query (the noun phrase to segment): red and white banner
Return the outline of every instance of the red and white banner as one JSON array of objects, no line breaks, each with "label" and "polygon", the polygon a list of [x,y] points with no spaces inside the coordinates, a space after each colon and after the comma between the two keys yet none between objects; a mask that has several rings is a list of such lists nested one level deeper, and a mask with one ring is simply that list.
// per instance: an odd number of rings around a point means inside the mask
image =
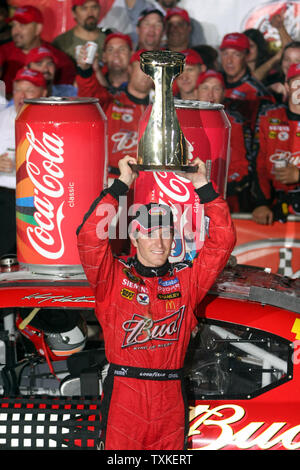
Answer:
[{"label": "red and white banner", "polygon": [[250,215],[243,215],[233,214],[232,216],[237,232],[237,243],[232,255],[236,256],[238,264],[244,264],[262,267],[263,268],[269,268],[271,272],[285,275],[294,278],[300,276],[300,217],[289,216],[286,223],[275,222],[271,225],[260,225],[252,221]]}]

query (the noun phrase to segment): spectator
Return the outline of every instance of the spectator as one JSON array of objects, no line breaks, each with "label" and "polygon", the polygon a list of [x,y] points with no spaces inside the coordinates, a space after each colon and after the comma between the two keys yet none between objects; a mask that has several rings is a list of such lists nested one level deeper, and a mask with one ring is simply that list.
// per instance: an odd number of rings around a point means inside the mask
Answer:
[{"label": "spectator", "polygon": [[253,77],[263,82],[267,77],[270,72],[278,65],[281,57],[281,49],[275,54],[271,54],[268,43],[265,39],[263,33],[257,29],[251,28],[243,32],[248,37],[250,46],[249,52],[247,58],[247,65]]},{"label": "spectator", "polygon": [[220,67],[219,68],[218,55],[218,51],[213,47],[209,45],[199,45],[191,47],[193,48],[201,57],[207,69],[211,70],[215,70],[218,71]]},{"label": "spectator", "polygon": [[138,28],[140,19],[143,13],[148,10],[157,10],[164,17],[164,11],[155,0],[124,0],[125,6],[124,10],[124,14],[126,17],[130,25],[130,31],[129,33],[132,39],[135,48],[140,50],[139,43],[139,32]]},{"label": "spectator", "polygon": [[254,221],[260,224],[270,224],[277,219],[284,223],[289,212],[300,216],[300,175],[299,146],[300,100],[300,63],[291,65],[287,73],[286,85],[288,97],[287,104],[279,104],[264,108],[260,113],[256,131],[258,139],[256,169],[254,193],[256,206],[252,214]]},{"label": "spectator", "polygon": [[153,81],[141,70],[139,62],[140,55],[143,50],[134,53],[131,58],[130,63],[130,75],[128,83],[124,90],[111,94],[108,89],[99,83],[91,66],[78,61],[78,74],[76,79],[78,84],[78,96],[88,97],[89,96],[99,98],[102,107],[108,119],[108,153],[109,177],[114,177],[118,176],[118,162],[124,155],[136,155],[138,136],[138,123],[149,102],[149,93],[153,85]]},{"label": "spectator", "polygon": [[11,41],[11,29],[7,22],[9,15],[9,9],[6,1],[1,1],[0,6],[0,45],[5,43]]},{"label": "spectator", "polygon": [[142,11],[147,8],[160,7],[154,0],[114,0],[113,3],[105,15],[100,21],[99,25],[104,28],[114,28],[113,32],[119,31],[130,36],[135,48],[137,43],[137,33],[136,28],[138,20]]},{"label": "spectator", "polygon": [[[141,70],[139,61],[142,50],[135,52],[132,56],[130,62],[130,75],[128,84],[124,89],[119,91],[114,94],[109,93],[108,89],[99,83],[92,68],[81,62],[81,57],[78,61],[78,72],[77,79],[79,96],[91,96],[99,98],[102,107],[106,115],[107,119],[108,151],[108,182],[109,186],[112,184],[113,180],[119,176],[118,161],[127,155],[136,156],[137,152],[139,122],[149,103],[149,93],[153,86],[153,80]],[[116,239],[112,241],[112,248],[116,254],[126,253],[129,249],[129,239],[121,240]],[[133,193],[131,190],[129,194],[130,203],[129,205],[133,203]]]},{"label": "spectator", "polygon": [[[247,212],[251,209],[249,194],[251,175],[249,171],[251,162],[251,132],[244,119],[237,111],[226,112],[231,125],[230,154],[230,161],[227,180],[227,201],[231,212]],[[225,84],[222,74],[213,70],[209,70],[199,75],[197,83],[197,98],[201,101],[205,101],[220,104],[224,104],[225,94]]]},{"label": "spectator", "polygon": [[77,88],[70,84],[54,84],[54,80],[56,71],[56,60],[55,56],[52,51],[48,47],[44,46],[39,46],[41,47],[31,49],[26,58],[26,64],[29,69],[37,71],[43,74],[47,84],[47,92],[48,96],[53,96],[68,97],[77,95]]},{"label": "spectator", "polygon": [[138,43],[137,49],[153,50],[157,50],[161,49],[162,44],[162,40],[164,32],[164,15],[159,9],[149,8],[142,11],[137,23]]},{"label": "spectator", "polygon": [[32,99],[47,95],[46,82],[41,73],[22,68],[18,71],[13,83],[13,95],[14,105],[7,107],[0,112],[0,133],[1,137],[0,142],[0,209],[2,221],[0,236],[0,256],[11,253],[16,253],[16,209],[15,192],[16,184],[15,161],[9,158],[8,151],[10,149],[15,150],[15,119],[17,114],[23,105],[25,99]]},{"label": "spectator", "polygon": [[249,39],[245,34],[239,33],[232,33],[225,35],[220,46],[221,54],[221,64],[223,69],[225,84],[226,109],[238,110],[246,119],[251,127],[254,128],[258,110],[261,105],[266,102],[274,102],[274,98],[262,84],[261,82],[252,77],[247,65],[247,57],[250,47]]},{"label": "spectator", "polygon": [[[205,43],[205,41],[203,29],[201,25],[198,21],[193,18],[190,17],[191,32],[190,33],[189,42],[188,47],[192,47]],[[168,10],[169,9],[176,8],[178,3],[181,1],[179,0],[157,0],[157,2],[164,10],[166,14]]]},{"label": "spectator", "polygon": [[286,75],[289,68],[291,64],[298,63],[300,62],[300,41],[291,41],[290,43],[286,44],[282,51],[282,53],[278,69],[274,74],[270,74],[265,82],[268,87],[272,92],[275,97],[277,102],[286,102],[287,98],[287,89],[285,85]]},{"label": "spectator", "polygon": [[166,26],[167,45],[167,49],[177,52],[190,48],[191,25],[191,21],[188,13],[186,10],[179,8],[173,8],[168,10],[165,18]]},{"label": "spectator", "polygon": [[100,11],[100,7],[99,0],[72,0],[72,13],[76,24],[73,28],[58,36],[53,41],[53,45],[67,54],[76,62],[76,46],[84,45],[87,41],[92,41],[97,43],[98,47],[97,51],[99,60],[102,60],[102,55],[103,47],[106,35],[104,31],[96,25],[99,23]]},{"label": "spectator", "polygon": [[[133,45],[130,36],[119,33],[111,33],[106,38],[104,43],[103,58],[104,67],[100,70],[96,71],[96,75],[99,79],[100,83],[108,87],[110,92],[113,93],[121,89],[126,88],[129,77],[129,64],[132,53]],[[105,76],[99,78],[101,73]]]},{"label": "spectator", "polygon": [[42,15],[38,9],[30,5],[28,6],[20,7],[16,9],[13,16],[10,20],[12,25],[12,40],[0,46],[0,65],[2,68],[2,80],[5,82],[7,95],[10,97],[12,93],[12,83],[17,71],[25,65],[27,53],[33,48],[44,45],[50,48],[55,55],[57,62],[57,71],[55,79],[55,83],[72,84],[75,76],[75,68],[72,62],[67,55],[41,39],[41,34],[43,27],[43,19]]},{"label": "spectator", "polygon": [[189,49],[185,51],[181,51],[185,56],[185,64],[183,72],[179,76],[176,80],[176,83],[179,91],[178,98],[189,100],[197,99],[197,83],[198,77],[200,73],[205,72],[206,67],[203,63],[202,59],[198,53],[192,49]]}]

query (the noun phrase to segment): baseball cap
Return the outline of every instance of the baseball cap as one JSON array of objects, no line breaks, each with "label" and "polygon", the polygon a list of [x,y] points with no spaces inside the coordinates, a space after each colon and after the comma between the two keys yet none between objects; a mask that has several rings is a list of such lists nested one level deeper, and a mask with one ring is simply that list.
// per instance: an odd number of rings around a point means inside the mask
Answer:
[{"label": "baseball cap", "polygon": [[36,86],[42,87],[45,88],[47,87],[46,81],[42,73],[24,67],[20,69],[19,69],[14,79],[14,81],[18,81],[25,80],[30,82]]},{"label": "baseball cap", "polygon": [[185,55],[185,63],[189,65],[192,65],[203,64],[203,61],[201,57],[195,50],[191,49],[186,49],[188,50],[180,51],[180,52]]},{"label": "baseball cap", "polygon": [[211,78],[215,78],[218,80],[219,80],[223,87],[225,87],[225,84],[224,79],[222,74],[214,70],[209,69],[209,70],[206,71],[200,74],[199,75],[197,80],[196,87],[197,87],[203,83],[206,79]]},{"label": "baseball cap", "polygon": [[141,11],[140,15],[137,22],[137,25],[139,25],[142,20],[147,16],[154,13],[160,15],[162,19],[163,22],[165,17],[165,16],[162,11],[157,8],[156,8],[149,7]]},{"label": "baseball cap", "polygon": [[131,232],[137,231],[146,234],[150,233],[154,230],[161,228],[168,228],[173,229],[174,225],[173,214],[171,209],[168,205],[155,203],[150,203],[146,205],[141,205],[138,209],[131,223]]},{"label": "baseball cap", "polygon": [[140,62],[140,57],[143,52],[147,52],[147,50],[145,49],[140,49],[138,50],[132,54],[130,61],[130,63],[132,63],[136,61]]},{"label": "baseball cap", "polygon": [[224,36],[222,42],[220,46],[220,50],[227,48],[232,48],[240,51],[249,50],[250,48],[250,43],[248,38],[245,34],[236,32],[234,33],[230,33]]},{"label": "baseball cap", "polygon": [[297,76],[300,76],[300,63],[294,63],[296,64],[291,64],[288,70],[286,78],[286,81]]},{"label": "baseball cap", "polygon": [[106,36],[104,43],[104,48],[111,39],[115,38],[119,38],[123,40],[127,43],[131,50],[133,49],[133,46],[132,41],[129,35],[126,35],[121,33],[115,32],[117,33],[111,33]]},{"label": "baseball cap", "polygon": [[14,20],[18,22],[23,24],[27,24],[33,22],[39,23],[43,23],[43,16],[41,12],[36,7],[29,5],[25,5],[27,6],[18,7],[14,12],[14,13],[12,17],[8,19],[8,23]]},{"label": "baseball cap", "polygon": [[191,22],[188,12],[184,9],[178,7],[174,7],[167,10],[167,12],[165,18],[166,21],[170,18],[175,15],[177,15],[183,18],[186,22],[190,24]]},{"label": "baseball cap", "polygon": [[[81,6],[88,1],[91,1],[89,0],[72,0],[72,7],[79,6]],[[99,0],[93,0],[96,1],[98,4],[99,2]]]},{"label": "baseball cap", "polygon": [[52,59],[54,63],[56,63],[56,59],[52,51],[48,48],[44,46],[39,46],[41,47],[34,48],[30,50],[26,57],[25,65],[26,64],[27,65],[31,63],[32,62],[37,63],[35,62],[40,62],[43,58],[48,57]]}]

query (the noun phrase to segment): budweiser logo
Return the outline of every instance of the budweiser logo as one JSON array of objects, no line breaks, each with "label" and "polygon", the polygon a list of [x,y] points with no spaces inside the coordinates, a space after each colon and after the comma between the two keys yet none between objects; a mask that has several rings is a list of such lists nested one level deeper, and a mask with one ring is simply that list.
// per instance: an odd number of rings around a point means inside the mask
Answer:
[{"label": "budweiser logo", "polygon": [[142,345],[152,340],[171,341],[178,341],[180,330],[185,309],[185,306],[181,306],[179,310],[174,313],[159,320],[155,321],[153,319],[134,314],[131,320],[125,321],[122,326],[126,333],[124,339],[122,347],[123,348],[131,346]]},{"label": "budweiser logo", "polygon": [[26,134],[26,138],[30,144],[26,154],[26,166],[27,174],[34,186],[34,203],[35,211],[33,216],[37,225],[27,227],[27,236],[33,248],[42,256],[48,259],[56,260],[62,256],[64,252],[64,243],[61,225],[64,217],[63,212],[63,208],[64,202],[62,198],[64,194],[64,187],[62,183],[64,174],[60,166],[64,161],[63,141],[54,133],[50,135],[44,132],[41,141],[37,139],[31,127],[27,124],[29,130]]},{"label": "budweiser logo", "polygon": [[137,132],[127,131],[122,131],[124,132],[119,132],[113,135],[112,134],[111,140],[115,143],[113,149],[113,153],[118,152],[125,150],[127,150],[136,149],[136,148],[138,141],[138,134]]}]

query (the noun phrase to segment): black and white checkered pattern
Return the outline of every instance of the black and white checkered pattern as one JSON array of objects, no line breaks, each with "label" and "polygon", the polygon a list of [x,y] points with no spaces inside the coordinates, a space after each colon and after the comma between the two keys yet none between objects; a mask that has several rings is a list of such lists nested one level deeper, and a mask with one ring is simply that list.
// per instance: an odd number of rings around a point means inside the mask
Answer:
[{"label": "black and white checkered pattern", "polygon": [[77,448],[95,450],[98,442],[100,419],[100,399],[96,398],[38,397],[11,397],[7,398],[0,398],[0,449],[33,449],[37,450],[52,449],[73,449]]}]

